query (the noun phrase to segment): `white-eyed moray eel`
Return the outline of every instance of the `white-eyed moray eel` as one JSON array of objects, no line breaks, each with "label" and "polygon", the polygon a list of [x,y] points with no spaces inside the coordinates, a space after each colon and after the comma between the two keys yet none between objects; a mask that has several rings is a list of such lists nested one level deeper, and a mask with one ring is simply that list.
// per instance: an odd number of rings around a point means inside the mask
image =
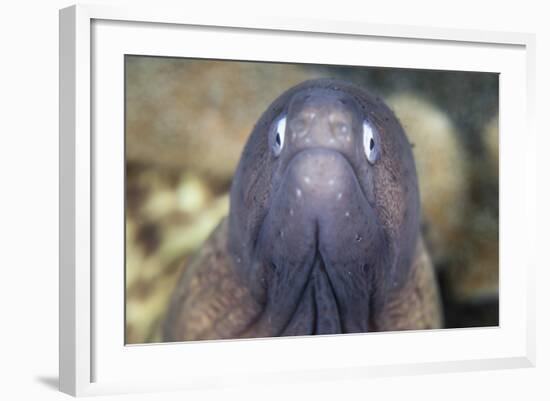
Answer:
[{"label": "white-eyed moray eel", "polygon": [[173,294],[163,327],[164,341],[170,341],[349,333],[397,330],[439,328],[442,322],[438,289],[432,265],[424,247],[420,231],[420,207],[416,172],[411,146],[398,120],[382,100],[347,82],[322,79],[304,82],[288,90],[273,102],[257,122],[244,149],[232,183],[229,214],[192,259],[182,275]]}]

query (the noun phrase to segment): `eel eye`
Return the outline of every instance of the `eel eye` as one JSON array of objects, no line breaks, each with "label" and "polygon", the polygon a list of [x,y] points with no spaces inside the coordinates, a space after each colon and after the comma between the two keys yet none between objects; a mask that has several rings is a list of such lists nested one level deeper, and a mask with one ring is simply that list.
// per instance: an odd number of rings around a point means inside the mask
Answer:
[{"label": "eel eye", "polygon": [[286,120],[286,114],[276,122],[275,129],[275,134],[273,142],[272,147],[273,152],[276,157],[279,156],[283,148],[285,140]]},{"label": "eel eye", "polygon": [[378,160],[379,154],[379,148],[378,137],[372,126],[365,120],[363,123],[363,145],[365,153],[367,159],[370,164],[374,164]]}]

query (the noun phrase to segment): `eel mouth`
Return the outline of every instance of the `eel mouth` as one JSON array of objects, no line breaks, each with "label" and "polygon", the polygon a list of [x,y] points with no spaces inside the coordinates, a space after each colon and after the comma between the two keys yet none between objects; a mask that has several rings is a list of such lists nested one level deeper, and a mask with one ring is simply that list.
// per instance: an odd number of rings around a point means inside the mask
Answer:
[{"label": "eel mouth", "polygon": [[285,336],[328,334],[337,334],[343,332],[338,302],[334,289],[322,258],[319,252],[317,252],[313,266],[310,270],[307,282],[302,291],[292,313],[289,316],[287,323],[283,326],[278,335]]}]

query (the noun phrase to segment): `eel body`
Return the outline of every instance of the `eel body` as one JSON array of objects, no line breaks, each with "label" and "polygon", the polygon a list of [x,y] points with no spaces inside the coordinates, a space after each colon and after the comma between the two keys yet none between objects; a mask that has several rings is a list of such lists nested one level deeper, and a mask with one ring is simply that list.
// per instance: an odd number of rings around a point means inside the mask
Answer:
[{"label": "eel body", "polygon": [[439,328],[442,324],[439,296],[433,268],[420,235],[420,210],[417,177],[410,143],[397,119],[382,100],[349,83],[324,79],[305,82],[290,89],[275,100],[259,119],[243,151],[231,188],[230,212],[198,252],[185,270],[172,297],[163,330],[165,341],[351,333],[375,331]]}]

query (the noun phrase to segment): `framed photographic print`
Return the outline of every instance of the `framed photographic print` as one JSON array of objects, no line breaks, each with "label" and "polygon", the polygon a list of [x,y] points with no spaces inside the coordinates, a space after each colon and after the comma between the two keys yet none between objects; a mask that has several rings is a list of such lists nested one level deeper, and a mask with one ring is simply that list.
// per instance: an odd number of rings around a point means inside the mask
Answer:
[{"label": "framed photographic print", "polygon": [[214,18],[208,16],[76,5],[60,12],[60,202],[60,390],[75,395],[199,388],[239,384],[529,366],[534,363],[534,300],[530,252],[534,211],[529,205],[534,192],[533,135],[529,127],[532,97],[533,39],[531,35],[316,21]]}]

